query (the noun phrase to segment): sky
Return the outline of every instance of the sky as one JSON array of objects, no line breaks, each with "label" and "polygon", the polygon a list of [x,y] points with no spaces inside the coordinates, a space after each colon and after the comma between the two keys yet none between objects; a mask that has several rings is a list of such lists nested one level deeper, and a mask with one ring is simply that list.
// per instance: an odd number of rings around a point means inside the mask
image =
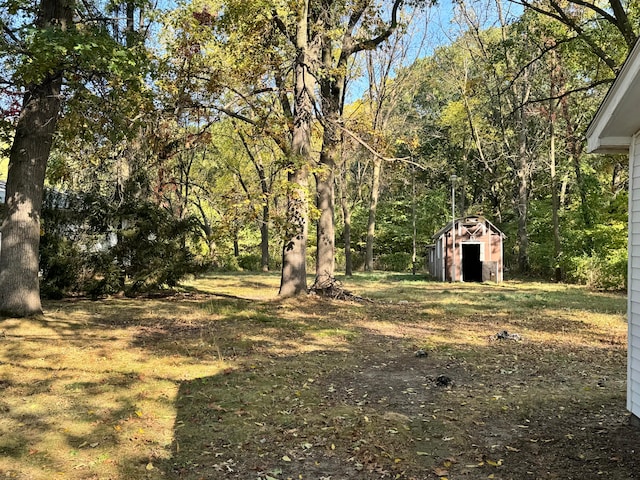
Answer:
[{"label": "sky", "polygon": [[[438,47],[452,44],[466,27],[455,2],[448,0],[441,0],[437,4],[418,14],[413,17],[409,26],[411,40],[406,50],[406,54],[403,60],[396,65],[395,70],[412,65],[417,59],[431,56]],[[506,0],[467,0],[470,10],[478,16],[477,21],[482,29],[499,24],[496,1],[501,1],[504,15],[507,21],[512,20],[522,13],[522,6]],[[350,80],[345,102],[350,103],[362,97],[369,87],[368,80],[365,75],[359,78]],[[360,55],[360,62],[364,62],[364,56]]]}]

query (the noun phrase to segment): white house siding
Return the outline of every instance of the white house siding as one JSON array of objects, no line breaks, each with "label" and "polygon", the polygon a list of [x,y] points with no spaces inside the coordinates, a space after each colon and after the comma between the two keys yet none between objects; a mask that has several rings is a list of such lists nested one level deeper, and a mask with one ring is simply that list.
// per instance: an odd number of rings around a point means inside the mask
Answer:
[{"label": "white house siding", "polygon": [[640,206],[640,132],[634,136],[630,149],[630,179],[629,216],[629,265],[628,286],[629,290],[628,301],[628,355],[627,404],[628,410],[636,416],[640,418]]}]

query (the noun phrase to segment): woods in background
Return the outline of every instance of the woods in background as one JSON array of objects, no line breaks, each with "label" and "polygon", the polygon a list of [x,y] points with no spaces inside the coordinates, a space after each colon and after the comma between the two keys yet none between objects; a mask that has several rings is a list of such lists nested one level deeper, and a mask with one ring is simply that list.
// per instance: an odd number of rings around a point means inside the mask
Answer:
[{"label": "woods in background", "polygon": [[[273,0],[237,1],[196,0],[162,11],[145,2],[80,3],[43,0],[36,9],[30,2],[0,1],[1,137],[10,164],[0,252],[0,310],[24,315],[40,311],[38,272],[48,293],[135,291],[176,283],[183,274],[207,268],[282,270],[281,295],[307,292],[307,269],[322,283],[342,270],[374,269],[407,270],[419,264],[432,235],[451,218],[450,175],[459,177],[456,215],[484,214],[508,235],[504,259],[510,273],[583,283],[602,288],[623,288],[626,280],[626,225],[628,169],[625,158],[584,154],[584,130],[637,37],[640,8],[633,2],[481,1],[456,3],[444,28],[435,21],[437,7],[421,1]],[[41,209],[45,182],[74,201]]]}]

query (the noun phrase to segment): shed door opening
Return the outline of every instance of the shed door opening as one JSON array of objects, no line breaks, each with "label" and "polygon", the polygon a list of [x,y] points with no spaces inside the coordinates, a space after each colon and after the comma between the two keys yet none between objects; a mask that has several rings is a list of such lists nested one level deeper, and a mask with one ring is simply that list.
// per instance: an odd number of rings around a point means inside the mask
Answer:
[{"label": "shed door opening", "polygon": [[482,262],[480,258],[481,246],[479,243],[466,244],[462,243],[462,262],[463,280],[467,282],[482,282]]}]

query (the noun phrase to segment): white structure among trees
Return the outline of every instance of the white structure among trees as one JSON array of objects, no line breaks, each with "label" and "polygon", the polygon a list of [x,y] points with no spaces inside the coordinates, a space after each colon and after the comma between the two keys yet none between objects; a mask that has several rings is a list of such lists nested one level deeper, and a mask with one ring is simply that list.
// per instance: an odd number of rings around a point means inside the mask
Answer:
[{"label": "white structure among trees", "polygon": [[587,131],[588,149],[590,153],[628,153],[630,162],[629,177],[628,292],[628,353],[627,408],[633,415],[634,421],[640,424],[640,109],[640,42],[637,42],[615,81],[601,105]]}]

